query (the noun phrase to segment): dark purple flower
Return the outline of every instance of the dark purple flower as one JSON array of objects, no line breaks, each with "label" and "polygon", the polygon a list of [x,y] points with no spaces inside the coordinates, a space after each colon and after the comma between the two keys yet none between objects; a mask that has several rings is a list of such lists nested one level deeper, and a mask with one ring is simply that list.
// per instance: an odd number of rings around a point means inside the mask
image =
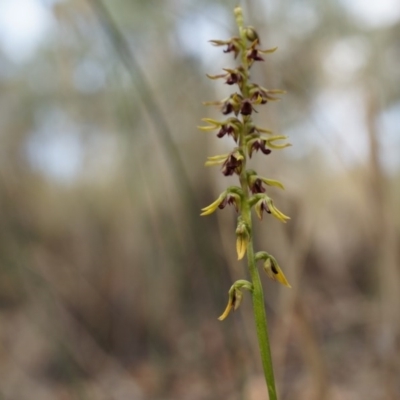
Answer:
[{"label": "dark purple flower", "polygon": [[265,142],[261,139],[256,139],[251,145],[249,151],[249,155],[251,158],[253,151],[256,151],[261,150],[263,154],[267,155],[271,153],[271,150],[265,146]]},{"label": "dark purple flower", "polygon": [[253,183],[250,185],[250,189],[253,194],[262,193],[266,192],[265,191],[265,188],[263,187],[262,182],[259,178],[255,179]]},{"label": "dark purple flower", "polygon": [[233,137],[234,130],[233,126],[223,124],[225,125],[222,125],[220,130],[219,131],[217,135],[218,138],[221,138],[225,136],[226,135],[232,135]]},{"label": "dark purple flower", "polygon": [[233,173],[240,174],[242,166],[242,160],[237,158],[233,154],[228,157],[224,163],[222,168],[222,172],[225,176],[229,176],[235,174]]},{"label": "dark purple flower", "polygon": [[230,43],[228,43],[227,47],[224,51],[224,53],[234,52],[234,58],[236,59],[240,51],[240,49],[239,45],[236,40],[232,39]]},{"label": "dark purple flower", "polygon": [[250,48],[247,53],[246,55],[248,60],[257,61],[264,61],[264,59],[259,55],[259,51],[255,48]]},{"label": "dark purple flower", "polygon": [[230,73],[227,78],[227,79],[225,83],[229,85],[232,85],[238,83],[242,80],[242,76],[238,73]]},{"label": "dark purple flower", "polygon": [[236,199],[234,195],[228,194],[222,202],[218,207],[218,208],[223,209],[228,205],[232,205],[234,206],[236,211],[238,212],[239,208],[239,206],[237,198]]},{"label": "dark purple flower", "polygon": [[244,115],[251,115],[253,110],[253,107],[251,101],[247,99],[246,99],[242,101],[241,110],[241,114]]}]

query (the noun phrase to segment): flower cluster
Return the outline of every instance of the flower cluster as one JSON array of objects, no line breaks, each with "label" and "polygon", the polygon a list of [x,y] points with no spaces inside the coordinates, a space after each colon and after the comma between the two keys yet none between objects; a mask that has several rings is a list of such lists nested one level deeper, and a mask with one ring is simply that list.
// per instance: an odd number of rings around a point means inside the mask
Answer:
[{"label": "flower cluster", "polygon": [[[226,118],[220,121],[209,118],[203,118],[206,125],[197,127],[205,132],[216,131],[217,138],[231,137],[235,145],[230,153],[208,157],[205,166],[221,165],[222,174],[226,176],[237,175],[241,186],[231,186],[226,190],[210,205],[202,209],[202,215],[208,215],[228,205],[233,205],[238,215],[236,231],[236,247],[238,259],[242,259],[247,252],[249,263],[264,260],[264,269],[270,278],[290,287],[283,273],[273,257],[264,252],[257,253],[257,256],[248,252],[249,243],[252,243],[252,233],[251,208],[261,220],[264,212],[273,216],[284,223],[290,218],[280,211],[266,192],[268,187],[285,188],[279,181],[258,175],[256,171],[247,168],[247,161],[258,151],[264,155],[269,155],[272,151],[282,149],[290,146],[285,135],[274,134],[271,130],[260,127],[254,123],[253,116],[259,107],[271,101],[280,100],[276,96],[285,92],[278,89],[268,89],[251,81],[250,70],[255,63],[263,61],[265,55],[275,52],[277,48],[261,50],[259,35],[253,27],[244,27],[242,23],[241,9],[236,9],[235,13],[238,21],[240,36],[231,38],[227,40],[210,40],[214,46],[224,46],[224,53],[233,53],[235,59],[240,59],[240,64],[233,68],[224,68],[222,74],[206,75],[212,80],[223,79],[226,84],[238,87],[231,95],[219,101],[211,101],[203,104],[218,106],[220,111]],[[224,319],[230,312],[238,307],[242,298],[240,287],[234,285],[230,290],[228,307],[219,319]],[[250,288],[246,283],[245,287]]]}]

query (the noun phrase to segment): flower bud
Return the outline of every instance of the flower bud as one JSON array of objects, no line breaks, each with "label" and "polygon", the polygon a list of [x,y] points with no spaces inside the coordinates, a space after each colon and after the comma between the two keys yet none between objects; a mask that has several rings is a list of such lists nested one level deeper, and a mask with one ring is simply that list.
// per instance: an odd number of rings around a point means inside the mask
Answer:
[{"label": "flower bud", "polygon": [[247,99],[246,99],[242,101],[241,108],[240,110],[241,114],[247,116],[252,114],[253,108],[251,101]]},{"label": "flower bud", "polygon": [[241,172],[244,158],[242,154],[239,150],[236,150],[233,152],[228,156],[223,164],[222,171],[223,175],[228,176],[235,174],[239,175]]},{"label": "flower bud", "polygon": [[254,27],[250,26],[246,28],[245,29],[245,35],[248,40],[252,42],[254,42],[256,39],[259,43],[259,37]]},{"label": "flower bud", "polygon": [[208,206],[201,209],[202,213],[199,215],[204,216],[209,215],[216,211],[217,209],[225,199],[227,195],[227,192],[225,191],[222,193],[221,193],[219,197],[212,203]]},{"label": "flower bud", "polygon": [[218,319],[221,321],[227,318],[232,309],[234,311],[238,309],[242,301],[243,295],[241,289],[246,289],[252,291],[254,286],[249,282],[245,280],[237,280],[232,286],[229,291],[228,303],[222,315]]},{"label": "flower bud", "polygon": [[238,6],[234,9],[234,13],[236,18],[237,26],[238,24],[239,28],[243,26],[243,15],[242,8]]},{"label": "flower bud", "polygon": [[242,259],[246,253],[248,244],[250,240],[250,234],[248,225],[240,218],[239,217],[236,232],[236,238],[237,236],[236,244],[236,248],[238,256],[238,260]]},{"label": "flower bud", "polygon": [[240,305],[243,297],[243,295],[239,288],[237,288],[234,284],[229,291],[229,297],[227,306],[224,311],[222,315],[218,318],[221,321],[227,318],[227,317],[231,311],[232,310],[236,311]]},{"label": "flower bud", "polygon": [[274,258],[270,255],[265,262],[263,266],[263,268],[266,273],[270,279],[277,281],[287,287],[291,288],[291,286]]},{"label": "flower bud", "polygon": [[262,219],[263,215],[263,211],[265,211],[281,221],[281,222],[285,223],[287,223],[285,222],[291,218],[287,216],[277,209],[274,204],[272,199],[266,195],[264,194],[258,194],[256,198],[256,202],[254,206],[254,208],[259,219]]}]

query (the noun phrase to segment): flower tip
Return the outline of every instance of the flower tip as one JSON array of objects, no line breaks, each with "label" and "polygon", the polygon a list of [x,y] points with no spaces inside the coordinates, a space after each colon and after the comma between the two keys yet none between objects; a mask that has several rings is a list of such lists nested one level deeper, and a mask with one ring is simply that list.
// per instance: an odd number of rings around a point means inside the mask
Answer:
[{"label": "flower tip", "polygon": [[232,308],[232,304],[230,303],[229,303],[222,315],[218,317],[218,320],[221,321],[225,320],[229,314]]},{"label": "flower tip", "polygon": [[274,53],[277,49],[278,51],[278,47],[277,46],[275,47],[270,49],[264,50],[259,50],[260,53],[265,54],[269,54]]},{"label": "flower tip", "polygon": [[285,286],[289,288],[291,288],[291,286],[286,278],[286,277],[281,269],[276,262],[276,261],[272,262],[271,258],[268,258],[264,264],[263,268],[266,273],[270,279],[274,280]]},{"label": "flower tip", "polygon": [[241,260],[245,256],[247,248],[247,242],[245,238],[238,236],[238,237],[236,245],[238,260]]},{"label": "flower tip", "polygon": [[206,216],[211,214],[216,210],[210,209],[206,209],[201,211],[203,212],[199,215],[202,216]]},{"label": "flower tip", "polygon": [[206,216],[211,214],[216,210],[212,208],[207,208],[207,207],[201,210],[203,212],[199,215],[202,216]]},{"label": "flower tip", "polygon": [[280,273],[280,275],[279,273],[277,277],[276,275],[276,280],[280,283],[288,288],[292,288],[291,286],[284,275],[282,274],[284,273]]},{"label": "flower tip", "polygon": [[204,131],[211,131],[216,129],[215,127],[211,126],[197,126],[197,129]]}]

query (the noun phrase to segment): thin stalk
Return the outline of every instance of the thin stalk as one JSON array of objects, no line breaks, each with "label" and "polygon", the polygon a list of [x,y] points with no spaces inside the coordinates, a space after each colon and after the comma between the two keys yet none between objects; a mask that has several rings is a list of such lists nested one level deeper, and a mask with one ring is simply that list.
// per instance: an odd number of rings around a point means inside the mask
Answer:
[{"label": "thin stalk", "polygon": [[[244,156],[242,171],[239,178],[244,198],[242,204],[242,209],[241,214],[244,221],[248,226],[250,231],[250,239],[247,248],[247,256],[248,266],[252,284],[253,284],[252,297],[257,336],[264,373],[269,395],[269,400],[277,400],[277,396],[273,368],[271,352],[269,341],[267,321],[265,309],[263,290],[258,270],[256,264],[253,246],[253,239],[251,210],[249,204],[249,191],[246,174],[247,155],[245,139],[248,117],[243,116],[243,129],[240,133],[239,141],[239,145]],[[249,64],[246,55],[245,46],[241,52],[241,60],[244,71],[243,78],[242,94],[246,99],[248,96]],[[246,40],[241,14],[237,14],[236,18],[240,33],[241,41],[244,44]]]},{"label": "thin stalk", "polygon": [[267,320],[265,310],[263,291],[259,275],[258,270],[255,264],[253,246],[252,242],[250,242],[247,251],[248,265],[253,286],[253,290],[252,294],[254,315],[255,317],[256,328],[259,346],[264,372],[264,376],[266,381],[270,400],[276,400],[277,398],[271,353],[268,333]]},{"label": "thin stalk", "polygon": [[[246,158],[243,163],[243,169],[240,178],[240,182],[244,196],[244,200],[242,204],[242,210],[241,214],[243,219],[250,229],[250,239],[247,248],[247,256],[249,272],[251,277],[251,281],[253,285],[252,296],[255,321],[259,347],[264,373],[265,380],[267,385],[269,396],[269,400],[277,400],[271,353],[269,341],[267,322],[264,301],[263,290],[255,259],[253,245],[252,225],[251,210],[249,206],[249,193],[246,175]],[[240,145],[245,155],[244,140],[245,132],[241,132]]]}]

